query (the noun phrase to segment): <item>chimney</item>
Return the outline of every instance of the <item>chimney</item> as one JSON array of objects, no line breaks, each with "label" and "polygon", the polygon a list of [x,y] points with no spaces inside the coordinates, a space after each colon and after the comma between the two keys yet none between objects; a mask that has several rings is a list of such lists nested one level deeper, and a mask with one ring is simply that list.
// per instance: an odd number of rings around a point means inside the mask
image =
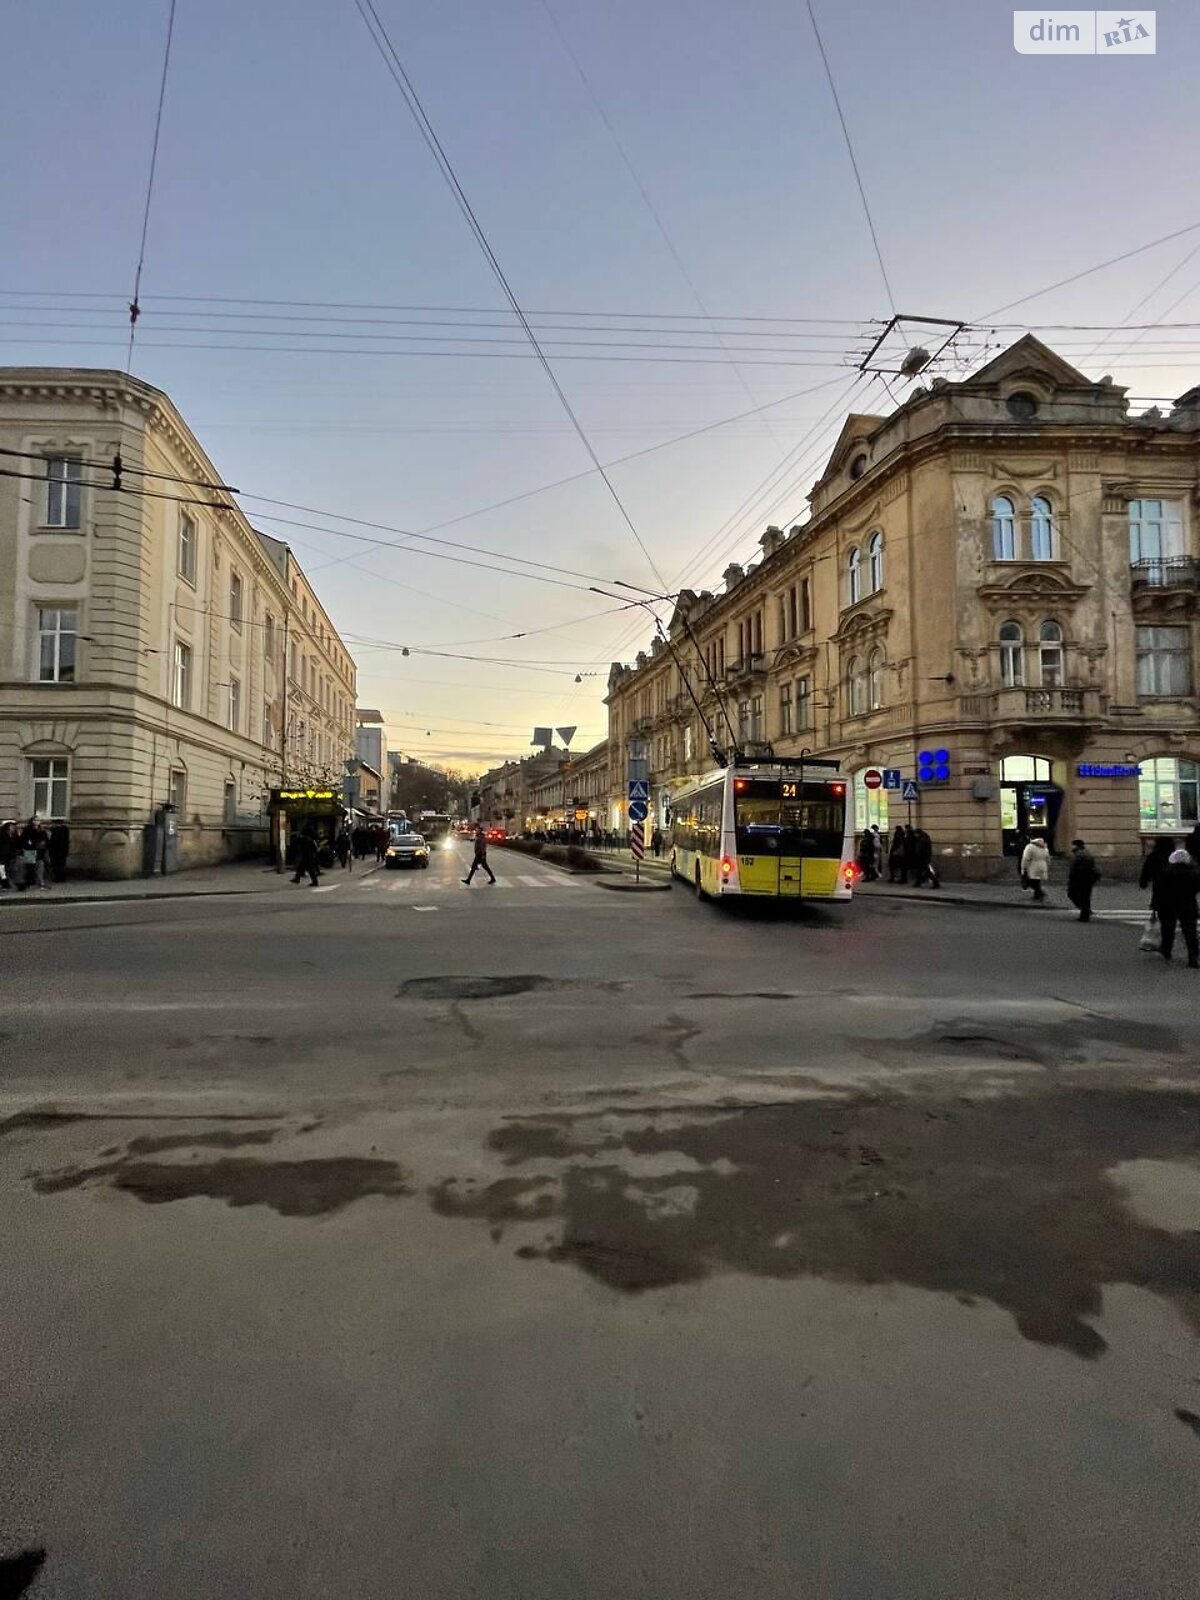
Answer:
[{"label": "chimney", "polygon": [[722,575],[727,593],[743,580],[744,574],[742,566],[736,563],[730,563]]},{"label": "chimney", "polygon": [[783,531],[775,525],[769,525],[759,540],[764,559],[774,554],[784,541]]}]

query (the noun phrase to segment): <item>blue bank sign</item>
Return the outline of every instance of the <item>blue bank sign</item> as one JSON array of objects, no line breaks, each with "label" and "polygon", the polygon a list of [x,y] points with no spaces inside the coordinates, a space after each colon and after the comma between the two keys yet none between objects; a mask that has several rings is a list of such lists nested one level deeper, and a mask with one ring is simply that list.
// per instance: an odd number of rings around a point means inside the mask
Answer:
[{"label": "blue bank sign", "polygon": [[1132,764],[1103,764],[1081,763],[1077,767],[1077,775],[1082,778],[1120,779],[1141,777],[1140,765]]}]

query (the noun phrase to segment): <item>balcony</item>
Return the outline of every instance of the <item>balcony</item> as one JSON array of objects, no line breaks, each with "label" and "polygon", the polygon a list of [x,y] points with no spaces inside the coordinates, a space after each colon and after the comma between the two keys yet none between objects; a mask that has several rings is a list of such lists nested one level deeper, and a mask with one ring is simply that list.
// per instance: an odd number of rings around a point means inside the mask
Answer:
[{"label": "balcony", "polygon": [[1074,724],[1101,716],[1100,692],[1095,689],[1076,687],[1030,688],[1018,687],[1003,689],[988,696],[971,697],[982,701],[990,722],[1010,722],[1050,724],[1055,723]]},{"label": "balcony", "polygon": [[1134,592],[1141,590],[1180,590],[1194,592],[1200,589],[1200,561],[1190,555],[1142,559],[1133,563],[1130,568],[1131,586]]},{"label": "balcony", "polygon": [[733,686],[766,677],[767,670],[765,652],[752,652],[729,663],[724,676],[726,684]]}]

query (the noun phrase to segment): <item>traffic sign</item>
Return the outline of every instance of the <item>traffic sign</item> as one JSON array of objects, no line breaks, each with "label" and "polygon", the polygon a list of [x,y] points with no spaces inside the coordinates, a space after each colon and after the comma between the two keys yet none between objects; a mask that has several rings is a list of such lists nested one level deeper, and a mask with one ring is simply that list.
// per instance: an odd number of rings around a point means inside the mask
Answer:
[{"label": "traffic sign", "polygon": [[644,858],[644,821],[634,821],[632,825],[630,842],[631,850],[635,862],[641,862]]},{"label": "traffic sign", "polygon": [[640,801],[648,801],[650,796],[650,785],[648,779],[631,779],[628,783],[628,797],[631,802]]},{"label": "traffic sign", "polygon": [[897,790],[901,789],[902,779],[901,770],[897,768],[885,768],[883,770],[883,789],[888,790]]},{"label": "traffic sign", "polygon": [[903,781],[901,791],[902,800],[907,803],[911,803],[916,802],[919,798],[919,786],[914,780],[908,779]]},{"label": "traffic sign", "polygon": [[867,770],[864,775],[864,785],[867,790],[879,790],[883,785],[883,773],[878,769],[871,768]]},{"label": "traffic sign", "polygon": [[648,814],[648,803],[644,800],[632,800],[629,804],[628,811],[630,822],[639,824],[644,823]]}]

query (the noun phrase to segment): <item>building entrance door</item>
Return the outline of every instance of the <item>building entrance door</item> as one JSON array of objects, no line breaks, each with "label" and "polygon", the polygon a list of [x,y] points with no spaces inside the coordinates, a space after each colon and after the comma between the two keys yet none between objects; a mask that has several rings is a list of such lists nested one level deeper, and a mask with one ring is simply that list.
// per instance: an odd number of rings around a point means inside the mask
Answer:
[{"label": "building entrance door", "polygon": [[1001,820],[1003,853],[1007,856],[1018,856],[1033,833],[1042,836],[1053,854],[1055,850],[1055,833],[1063,801],[1063,789],[1052,779],[1052,764],[1049,758],[1030,756],[1007,757],[1001,764]]}]

